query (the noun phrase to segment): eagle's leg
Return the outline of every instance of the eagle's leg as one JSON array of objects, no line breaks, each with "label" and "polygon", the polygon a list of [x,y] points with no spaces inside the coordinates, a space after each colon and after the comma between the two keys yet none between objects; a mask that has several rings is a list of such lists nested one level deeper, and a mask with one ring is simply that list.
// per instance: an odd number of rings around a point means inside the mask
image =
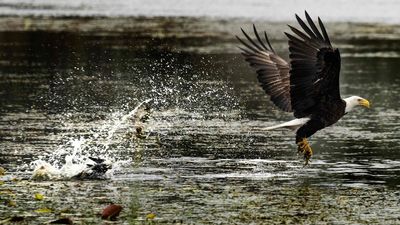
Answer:
[{"label": "eagle's leg", "polygon": [[303,154],[304,154],[305,166],[309,164],[310,159],[313,154],[313,152],[307,140],[307,138],[314,134],[317,131],[325,127],[324,123],[320,121],[315,119],[311,119],[311,120],[297,130],[296,135],[296,143],[298,146],[298,151]]},{"label": "eagle's leg", "polygon": [[312,150],[309,143],[308,142],[306,138],[302,138],[298,143],[297,141],[298,148],[298,152],[304,154],[305,166],[307,166],[311,157],[313,154]]}]

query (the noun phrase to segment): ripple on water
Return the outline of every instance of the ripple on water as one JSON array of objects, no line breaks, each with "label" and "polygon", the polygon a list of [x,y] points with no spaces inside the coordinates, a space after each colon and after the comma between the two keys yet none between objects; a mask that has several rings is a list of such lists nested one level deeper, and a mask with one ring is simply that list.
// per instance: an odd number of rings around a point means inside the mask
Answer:
[{"label": "ripple on water", "polygon": [[[390,54],[398,50],[396,43],[383,40],[367,42],[387,53],[372,54],[375,48],[361,48],[366,40],[341,40],[350,57],[343,57],[342,95],[360,94],[372,100],[373,108],[369,110],[360,109],[346,116],[337,124],[315,134],[311,140],[314,153],[310,166],[304,168],[302,156],[297,154],[293,132],[279,130],[267,132],[262,128],[292,119],[291,114],[285,114],[274,108],[257,83],[256,77],[249,78],[250,69],[235,51],[225,52],[224,48],[236,45],[230,38],[217,39],[227,43],[214,54],[179,50],[192,47],[190,43],[206,48],[214,34],[192,41],[191,37],[175,40],[171,34],[165,39],[143,36],[138,40],[132,35],[121,36],[119,32],[96,34],[73,34],[37,32],[20,33],[7,33],[7,40],[48,40],[50,48],[35,52],[35,58],[30,56],[25,47],[12,49],[16,56],[3,55],[2,60],[21,62],[21,57],[27,57],[40,69],[31,71],[33,75],[20,78],[25,73],[30,60],[23,60],[24,65],[10,63],[7,70],[17,71],[16,75],[0,76],[2,104],[0,120],[1,143],[0,164],[10,171],[1,178],[0,190],[2,199],[15,200],[17,204],[14,209],[0,203],[0,211],[12,216],[16,213],[31,212],[43,206],[41,202],[34,200],[32,194],[36,192],[44,193],[54,214],[32,217],[37,223],[45,223],[53,216],[64,215],[65,209],[79,222],[97,224],[102,222],[95,216],[109,201],[122,203],[125,207],[120,221],[145,221],[148,213],[155,212],[157,222],[168,224],[175,220],[183,223],[226,224],[303,224],[331,223],[346,224],[396,224],[399,216],[399,138],[398,63]],[[37,182],[28,179],[34,168],[28,164],[37,159],[54,164],[58,170],[68,162],[78,165],[85,165],[87,156],[109,157],[115,167],[108,180],[79,182],[66,179],[59,181]],[[149,119],[138,124],[130,118],[137,103],[153,97],[152,112]],[[52,52],[62,60],[66,56],[73,58],[72,62],[59,65],[40,53]],[[49,41],[70,37],[77,46],[63,47]],[[153,48],[161,44],[167,46],[186,45],[166,53],[164,49]],[[285,40],[278,40],[279,52],[284,52]],[[143,134],[137,135],[137,126],[142,126]],[[30,38],[11,38],[13,35],[25,35]],[[54,65],[54,71],[49,69],[43,65]],[[390,46],[390,50],[380,49],[385,45]],[[136,40],[142,44],[136,48]],[[130,40],[135,44],[129,48]],[[13,178],[24,178],[20,182]],[[181,22],[176,27],[184,27]]]}]

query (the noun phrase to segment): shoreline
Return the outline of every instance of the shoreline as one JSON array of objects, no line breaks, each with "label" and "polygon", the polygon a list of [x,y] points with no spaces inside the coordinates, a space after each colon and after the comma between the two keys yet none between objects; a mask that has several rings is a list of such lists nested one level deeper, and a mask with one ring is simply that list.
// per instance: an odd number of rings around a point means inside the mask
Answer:
[{"label": "shoreline", "polygon": [[[280,22],[264,20],[251,20],[246,18],[224,19],[205,17],[185,17],[181,16],[177,17],[173,16],[169,17],[144,17],[140,16],[114,17],[107,17],[103,16],[99,17],[63,16],[6,16],[2,15],[0,18],[0,31],[37,31],[60,32],[128,32],[147,34],[155,37],[206,36],[218,36],[222,37],[227,34],[232,35],[240,35],[240,28],[251,29],[252,24],[256,24],[259,30],[268,30],[272,40],[281,38],[284,31],[288,30],[286,24],[295,24],[295,20],[284,22]],[[378,23],[335,22],[327,22],[326,24],[330,31],[331,36],[340,39],[375,38],[392,39],[400,39],[400,25],[394,25]]]}]

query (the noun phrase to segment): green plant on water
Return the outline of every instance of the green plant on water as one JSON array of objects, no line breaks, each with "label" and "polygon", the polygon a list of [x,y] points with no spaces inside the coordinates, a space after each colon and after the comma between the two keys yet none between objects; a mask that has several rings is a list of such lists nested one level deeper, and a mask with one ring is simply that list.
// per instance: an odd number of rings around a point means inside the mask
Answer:
[{"label": "green plant on water", "polygon": [[140,205],[138,189],[137,185],[134,185],[130,187],[132,191],[131,190],[131,195],[130,202],[128,208],[129,210],[127,220],[128,218],[128,223],[132,225],[140,224],[140,222],[138,219],[140,215],[139,214],[141,206]]}]

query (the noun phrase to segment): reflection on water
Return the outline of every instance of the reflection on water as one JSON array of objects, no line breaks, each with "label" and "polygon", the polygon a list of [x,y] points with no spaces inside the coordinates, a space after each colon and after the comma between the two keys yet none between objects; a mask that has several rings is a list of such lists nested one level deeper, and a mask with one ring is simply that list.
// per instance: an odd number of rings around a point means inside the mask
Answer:
[{"label": "reflection on water", "polygon": [[[277,221],[289,223],[324,221],[342,223],[362,223],[370,221],[389,224],[398,219],[398,194],[395,190],[400,186],[400,157],[399,140],[400,117],[398,96],[400,91],[399,63],[400,45],[399,39],[387,38],[337,38],[343,56],[341,82],[342,96],[359,95],[371,100],[373,106],[370,110],[360,109],[346,116],[336,125],[321,131],[312,137],[312,143],[315,153],[310,167],[303,168],[301,156],[297,155],[293,133],[286,131],[274,131],[267,133],[261,128],[291,119],[291,115],[282,113],[274,107],[257,83],[255,75],[238,53],[233,34],[206,33],[199,37],[168,37],[164,38],[134,33],[82,32],[7,31],[0,33],[0,149],[0,164],[9,171],[5,186],[21,196],[16,202],[31,208],[37,207],[24,190],[26,184],[56,200],[63,196],[57,190],[63,189],[62,185],[49,189],[50,183],[26,181],[14,184],[11,177],[28,178],[32,170],[29,163],[42,157],[47,160],[60,146],[67,146],[71,138],[95,141],[99,129],[111,129],[109,125],[130,112],[142,101],[151,99],[151,116],[143,125],[144,137],[114,139],[120,144],[110,145],[115,154],[114,159],[128,162],[116,171],[110,181],[84,182],[77,186],[72,182],[65,182],[66,187],[74,191],[66,205],[93,196],[89,203],[98,205],[96,209],[76,216],[89,223],[95,210],[99,211],[106,197],[124,203],[129,209],[121,216],[127,220],[140,220],[145,218],[146,213],[155,212],[161,222],[238,223]],[[285,39],[275,40],[278,52],[287,55]],[[52,207],[57,210],[61,205],[54,200]],[[329,215],[323,212],[329,208],[333,209]],[[7,211],[7,206],[1,206],[0,211]]]}]

